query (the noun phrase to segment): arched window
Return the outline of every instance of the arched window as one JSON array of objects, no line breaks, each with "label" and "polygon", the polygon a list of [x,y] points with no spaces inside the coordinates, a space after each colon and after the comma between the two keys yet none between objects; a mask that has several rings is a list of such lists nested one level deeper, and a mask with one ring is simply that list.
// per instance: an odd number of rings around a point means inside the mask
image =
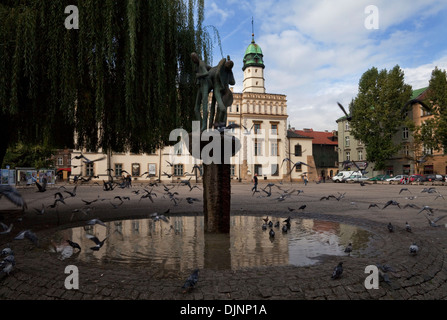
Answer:
[{"label": "arched window", "polygon": [[300,144],[296,144],[295,147],[295,156],[302,156],[302,146]]}]

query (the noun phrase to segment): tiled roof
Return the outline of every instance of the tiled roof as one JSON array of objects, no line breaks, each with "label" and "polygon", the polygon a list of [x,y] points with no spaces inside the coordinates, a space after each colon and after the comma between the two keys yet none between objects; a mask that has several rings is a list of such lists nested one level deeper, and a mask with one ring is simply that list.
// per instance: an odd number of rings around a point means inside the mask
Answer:
[{"label": "tiled roof", "polygon": [[295,133],[301,135],[301,136],[305,136],[313,138],[312,142],[313,144],[330,145],[338,145],[338,140],[336,136],[331,132],[321,131],[314,131],[311,129],[306,129],[304,130],[295,130]]},{"label": "tiled roof", "polygon": [[287,138],[297,138],[312,139],[312,137],[301,135],[296,132],[297,131],[288,130],[287,133]]}]

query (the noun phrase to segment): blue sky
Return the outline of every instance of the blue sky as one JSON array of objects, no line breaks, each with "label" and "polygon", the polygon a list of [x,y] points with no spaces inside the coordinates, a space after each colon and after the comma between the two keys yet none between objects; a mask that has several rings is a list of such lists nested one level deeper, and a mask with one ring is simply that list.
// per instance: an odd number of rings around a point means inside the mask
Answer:
[{"label": "blue sky", "polygon": [[[312,128],[316,130],[337,130],[336,119],[343,115],[337,104],[337,100],[347,107],[358,91],[358,82],[362,74],[372,67],[389,70],[397,64],[404,70],[406,83],[416,89],[427,87],[433,68],[447,69],[447,0],[416,0],[412,1],[396,0],[258,0],[205,0],[205,25],[213,25],[219,32],[224,56],[230,55],[235,64],[233,71],[236,79],[235,92],[241,92],[243,79],[242,62],[245,50],[251,41],[252,16],[254,20],[255,41],[263,50],[265,66],[265,84],[267,93],[287,94],[289,122],[295,129]],[[365,21],[378,16],[378,30],[365,28]],[[214,51],[213,65],[222,58],[217,42]],[[378,9],[378,15],[372,17],[373,12],[364,10],[371,5]]]}]

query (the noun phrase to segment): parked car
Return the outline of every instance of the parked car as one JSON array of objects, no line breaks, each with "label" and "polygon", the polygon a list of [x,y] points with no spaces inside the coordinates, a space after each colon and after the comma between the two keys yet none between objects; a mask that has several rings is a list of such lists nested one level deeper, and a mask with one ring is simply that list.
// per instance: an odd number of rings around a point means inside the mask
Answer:
[{"label": "parked car", "polygon": [[369,179],[369,181],[383,181],[389,178],[391,178],[391,176],[384,174],[380,174],[382,175],[378,175]]},{"label": "parked car", "polygon": [[345,182],[358,182],[365,181],[369,180],[369,177],[359,174],[355,174],[350,176],[349,177],[344,179]]},{"label": "parked car", "polygon": [[404,178],[408,178],[408,175],[396,175],[396,176],[388,178],[386,178],[386,181],[395,181],[402,182],[400,181]]},{"label": "parked car", "polygon": [[427,181],[443,181],[443,176],[438,174],[425,174],[427,175],[423,175],[427,178]]},{"label": "parked car", "polygon": [[347,178],[352,175],[353,172],[351,171],[340,171],[338,174],[333,177],[332,176],[332,181],[336,183],[339,182],[344,182],[344,179]]},{"label": "parked car", "polygon": [[409,177],[409,182],[421,182],[428,181],[427,177],[423,175],[418,174],[414,174]]}]

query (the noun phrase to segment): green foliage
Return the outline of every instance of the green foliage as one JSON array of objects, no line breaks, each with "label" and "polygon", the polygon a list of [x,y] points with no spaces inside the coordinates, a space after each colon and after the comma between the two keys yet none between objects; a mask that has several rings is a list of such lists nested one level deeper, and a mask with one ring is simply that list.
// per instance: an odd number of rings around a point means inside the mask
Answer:
[{"label": "green foliage", "polygon": [[403,105],[410,99],[412,92],[411,86],[404,83],[404,73],[397,64],[394,68],[389,71],[385,69],[380,71],[374,67],[365,72],[362,76],[359,82],[359,92],[356,98],[352,102],[350,107],[353,118],[351,122],[351,131],[356,139],[362,141],[365,145],[367,156],[367,160],[375,163],[375,170],[383,170],[387,159],[389,159],[400,150],[401,146],[394,143],[393,139],[395,135],[400,129],[404,122],[401,112]]},{"label": "green foliage", "polygon": [[[203,25],[205,0],[166,0],[10,0],[0,3],[0,116],[3,125],[0,129],[3,138],[0,147],[0,164],[2,159],[2,148],[20,141],[26,144],[46,144],[57,147],[72,147],[118,151],[148,152],[168,143],[170,131],[180,126],[188,130],[194,115],[195,85],[190,54],[196,52],[208,61],[212,54],[208,34]],[[67,5],[76,5],[79,10],[79,30],[66,30],[64,23],[68,15],[64,13]]]},{"label": "green foliage", "polygon": [[55,150],[41,145],[27,145],[19,143],[12,147],[8,148],[4,159],[4,163],[12,168],[21,167],[46,168],[50,168],[54,166],[54,164],[51,157]]}]

